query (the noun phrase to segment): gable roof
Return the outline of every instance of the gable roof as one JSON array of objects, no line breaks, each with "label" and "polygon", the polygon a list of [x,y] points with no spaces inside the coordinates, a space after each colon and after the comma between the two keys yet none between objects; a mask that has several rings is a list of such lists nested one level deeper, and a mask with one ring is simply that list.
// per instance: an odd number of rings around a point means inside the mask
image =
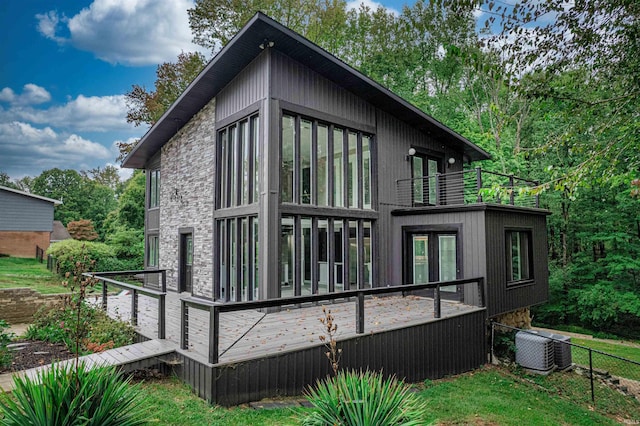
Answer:
[{"label": "gable roof", "polygon": [[307,66],[324,77],[367,101],[378,108],[424,132],[430,132],[464,153],[472,160],[481,160],[491,158],[488,153],[411,104],[337,58],[302,36],[263,14],[258,12],[210,62],[154,125],[147,132],[123,162],[123,167],[136,168],[143,168],[148,160],[198,112],[228,84],[242,70],[263,51],[259,46],[267,41],[273,42],[273,48]]},{"label": "gable roof", "polygon": [[36,199],[49,202],[54,204],[55,205],[59,205],[63,204],[62,201],[49,198],[29,193],[11,188],[6,187],[4,186],[0,186],[0,190],[9,192]]}]

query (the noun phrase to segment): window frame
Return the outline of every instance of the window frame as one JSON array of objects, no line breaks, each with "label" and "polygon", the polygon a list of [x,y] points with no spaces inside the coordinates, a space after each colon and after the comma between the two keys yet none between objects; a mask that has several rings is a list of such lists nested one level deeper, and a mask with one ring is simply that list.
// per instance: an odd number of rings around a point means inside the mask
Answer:
[{"label": "window frame", "polygon": [[[279,203],[315,207],[346,208],[364,210],[376,210],[375,168],[375,134],[369,131],[326,118],[317,118],[313,114],[301,113],[283,107],[280,112],[279,125],[279,163],[281,170],[279,178]],[[310,142],[311,146],[311,155],[309,171],[311,190],[310,194],[303,194],[302,145],[302,122],[311,122]],[[322,180],[327,186],[324,190],[324,196],[320,199],[318,144],[319,127],[326,128],[327,133],[326,150],[326,162]],[[286,152],[292,151],[293,166],[290,170],[283,166],[285,152],[284,139],[284,121],[292,122],[294,127],[292,133],[291,147],[287,147]],[[367,139],[367,168],[364,167],[363,139]],[[335,164],[337,147],[342,161],[339,165]],[[350,157],[349,149],[355,149],[355,158]],[[342,135],[338,142],[337,134]],[[288,154],[286,160],[292,160]],[[338,166],[339,176],[335,171]],[[368,197],[365,204],[365,193]],[[286,179],[287,185],[283,185]],[[284,173],[285,168],[288,172]]]},{"label": "window frame", "polygon": [[[507,227],[504,232],[505,271],[506,283],[507,288],[512,287],[516,287],[522,285],[529,284],[535,281],[534,269],[533,246],[533,230],[530,228],[515,228]],[[521,252],[523,248],[526,250],[525,257],[527,263],[524,265],[520,264],[522,270],[527,272],[526,276],[516,279],[513,278],[513,242],[512,237],[517,234],[521,234],[526,236],[524,243],[520,237],[519,249]]]},{"label": "window frame", "polygon": [[148,209],[154,209],[160,207],[160,187],[161,183],[160,180],[161,176],[159,167],[149,171],[149,194]]},{"label": "window frame", "polygon": [[[148,267],[155,268],[159,267],[159,234],[151,234],[147,236],[147,242],[146,265]],[[156,243],[152,243],[153,240]]]}]

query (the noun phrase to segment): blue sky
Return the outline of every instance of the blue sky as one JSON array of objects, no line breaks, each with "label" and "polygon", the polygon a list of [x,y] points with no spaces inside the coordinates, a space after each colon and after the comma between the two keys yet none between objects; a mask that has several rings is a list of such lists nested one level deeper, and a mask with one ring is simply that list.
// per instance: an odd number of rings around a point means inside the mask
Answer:
[{"label": "blue sky", "polygon": [[[193,0],[0,0],[0,26],[2,33],[0,48],[3,60],[0,73],[0,170],[17,179],[27,176],[36,176],[44,170],[56,167],[83,170],[114,163],[118,153],[114,143],[141,137],[147,129],[126,123],[126,105],[124,95],[136,83],[152,89],[157,64],[174,60],[181,51],[202,50],[192,44],[186,10],[193,5]],[[400,0],[384,0],[387,7],[400,10],[404,2]]]}]

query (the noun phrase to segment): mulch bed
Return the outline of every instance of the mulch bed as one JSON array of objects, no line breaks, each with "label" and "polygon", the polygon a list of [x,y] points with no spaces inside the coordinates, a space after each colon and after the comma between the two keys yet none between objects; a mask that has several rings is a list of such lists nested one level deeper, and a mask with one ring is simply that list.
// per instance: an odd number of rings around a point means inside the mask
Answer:
[{"label": "mulch bed", "polygon": [[7,367],[0,367],[0,374],[9,372],[13,372],[37,367],[59,361],[74,358],[74,354],[67,350],[66,346],[62,344],[57,344],[34,340],[24,340],[22,339],[11,342],[11,348],[13,352],[13,360],[11,365]]}]

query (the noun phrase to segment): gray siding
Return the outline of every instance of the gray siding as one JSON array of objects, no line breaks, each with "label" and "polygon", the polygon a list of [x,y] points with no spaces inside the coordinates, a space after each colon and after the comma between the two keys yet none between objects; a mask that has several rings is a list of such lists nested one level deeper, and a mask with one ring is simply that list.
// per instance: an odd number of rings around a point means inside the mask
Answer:
[{"label": "gray siding", "polygon": [[375,126],[375,109],[368,103],[341,87],[324,78],[306,66],[295,61],[277,51],[273,51],[272,60],[272,97],[284,101],[335,116],[352,122],[369,126]]},{"label": "gray siding", "polygon": [[[522,210],[520,213],[516,210],[492,208],[487,210],[486,217],[487,287],[487,300],[488,316],[491,317],[520,308],[542,303],[548,300],[548,253],[546,223],[546,213]],[[532,255],[534,279],[532,283],[507,288],[507,275],[505,239],[505,230],[509,228],[517,228],[528,229],[532,230],[533,246],[533,251]]]},{"label": "gray siding", "polygon": [[53,228],[54,203],[7,191],[0,190],[0,231],[40,231],[51,232]]},{"label": "gray siding", "polygon": [[221,121],[267,97],[268,93],[268,54],[264,53],[259,56],[239,74],[237,75],[235,79],[220,92],[216,98],[216,121]]}]

